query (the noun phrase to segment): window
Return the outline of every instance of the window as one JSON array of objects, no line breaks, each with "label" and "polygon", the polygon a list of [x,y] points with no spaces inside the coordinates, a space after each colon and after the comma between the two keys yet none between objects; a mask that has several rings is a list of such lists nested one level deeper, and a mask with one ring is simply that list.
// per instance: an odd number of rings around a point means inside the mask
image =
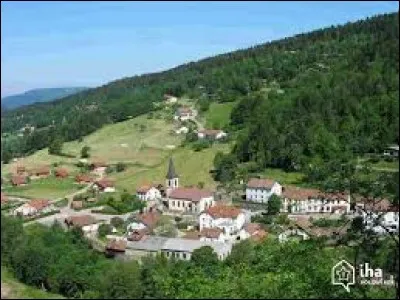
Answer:
[{"label": "window", "polygon": [[186,253],[183,253],[182,255],[183,259],[186,259]]}]

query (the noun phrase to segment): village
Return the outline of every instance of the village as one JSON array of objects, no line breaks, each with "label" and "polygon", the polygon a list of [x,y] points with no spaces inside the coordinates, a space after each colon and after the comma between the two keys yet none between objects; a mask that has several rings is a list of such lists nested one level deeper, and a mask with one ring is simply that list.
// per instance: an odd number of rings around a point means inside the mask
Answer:
[{"label": "village", "polygon": [[[8,195],[2,191],[1,196],[2,210],[13,216],[23,218],[25,226],[37,222],[50,226],[55,222],[59,222],[67,229],[75,227],[80,228],[87,238],[91,240],[97,250],[104,252],[109,256],[125,259],[136,259],[149,254],[163,253],[168,257],[189,260],[194,250],[209,245],[221,260],[225,259],[230,253],[234,244],[247,239],[257,242],[265,240],[268,236],[276,238],[282,243],[291,239],[307,240],[311,237],[325,237],[328,241],[337,238],[350,226],[314,226],[318,223],[328,222],[345,223],[341,222],[361,215],[367,228],[382,234],[398,231],[399,210],[386,199],[381,199],[378,205],[373,205],[354,196],[343,194],[326,193],[315,189],[282,184],[273,178],[254,177],[242,183],[243,189],[236,191],[242,200],[226,199],[214,190],[196,186],[181,186],[179,171],[175,167],[173,158],[171,155],[164,179],[160,173],[157,182],[149,182],[145,177],[142,181],[147,183],[136,187],[136,194],[131,194],[117,190],[114,181],[107,177],[106,170],[109,165],[106,161],[94,161],[80,160],[79,163],[85,165],[87,171],[74,175],[74,183],[80,189],[61,199],[27,199]],[[198,140],[224,140],[228,134],[221,129],[205,129],[196,118],[198,111],[188,106],[179,106],[175,112],[176,134],[187,134],[190,129],[186,125],[188,121],[193,122],[197,128],[196,132]],[[68,169],[61,167],[40,166],[30,169],[18,164],[8,183],[15,187],[24,187],[36,179],[53,177],[61,181],[71,177]],[[282,221],[272,230],[257,220],[268,213],[268,203],[275,198],[279,198],[279,209],[278,214]],[[178,98],[165,94],[165,105],[175,105]],[[391,148],[385,155],[398,156],[398,149]],[[120,201],[109,197],[118,192],[122,193]],[[383,216],[380,225],[373,223],[378,214]],[[107,204],[113,208],[108,210],[102,207]],[[2,190],[6,179],[2,179]]]}]

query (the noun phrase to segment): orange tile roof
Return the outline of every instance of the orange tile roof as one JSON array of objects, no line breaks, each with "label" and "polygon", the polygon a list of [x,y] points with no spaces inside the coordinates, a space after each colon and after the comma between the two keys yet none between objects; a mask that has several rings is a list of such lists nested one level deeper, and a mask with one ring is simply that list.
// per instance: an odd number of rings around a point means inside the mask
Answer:
[{"label": "orange tile roof", "polygon": [[119,240],[114,239],[110,241],[109,241],[107,245],[106,246],[106,250],[118,252],[125,252],[127,244],[127,242],[126,241],[121,239]]},{"label": "orange tile roof", "polygon": [[261,225],[257,223],[249,223],[244,226],[244,230],[250,234],[251,235],[252,235],[257,232],[257,231],[262,230]]},{"label": "orange tile roof", "polygon": [[102,179],[97,181],[96,180],[96,184],[101,188],[113,187],[114,186],[114,182],[112,180],[105,178]]},{"label": "orange tile roof", "polygon": [[153,228],[156,224],[160,218],[160,214],[156,212],[147,212],[149,213],[145,213],[141,214],[138,216],[140,221],[145,225],[150,228]]},{"label": "orange tile roof", "polygon": [[215,205],[217,206],[213,206],[207,209],[206,212],[214,218],[236,218],[241,212],[241,210],[239,208],[231,206],[219,205]]},{"label": "orange tile roof", "polygon": [[66,223],[73,226],[81,227],[92,224],[97,223],[97,221],[93,216],[89,215],[78,215],[76,216],[71,216],[65,219]]},{"label": "orange tile roof", "polygon": [[37,210],[41,210],[48,206],[49,206],[49,200],[41,199],[37,199],[33,200],[32,199],[29,203],[28,201],[28,205],[35,208]]},{"label": "orange tile roof", "polygon": [[223,231],[222,229],[218,228],[203,228],[200,232],[200,236],[210,238],[218,238]]},{"label": "orange tile roof", "polygon": [[93,181],[93,179],[87,174],[79,174],[75,176],[75,181],[78,182],[84,182],[88,183]]},{"label": "orange tile roof", "polygon": [[317,189],[302,188],[294,186],[285,186],[282,193],[283,197],[294,200],[304,200],[312,198],[316,198],[321,197],[322,193]]},{"label": "orange tile roof", "polygon": [[57,168],[55,171],[55,176],[59,177],[63,177],[63,178],[68,176],[69,174],[68,170],[64,168]]},{"label": "orange tile roof", "polygon": [[271,189],[276,181],[269,179],[263,179],[255,178],[251,178],[247,184],[247,187],[250,188],[256,188],[267,189]]}]

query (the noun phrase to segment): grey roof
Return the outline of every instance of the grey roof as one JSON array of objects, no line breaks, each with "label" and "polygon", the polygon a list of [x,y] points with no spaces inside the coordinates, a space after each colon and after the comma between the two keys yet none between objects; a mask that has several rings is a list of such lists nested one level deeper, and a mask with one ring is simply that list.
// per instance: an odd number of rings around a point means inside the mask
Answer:
[{"label": "grey roof", "polygon": [[142,240],[138,241],[128,241],[127,244],[127,248],[135,250],[154,251],[160,251],[165,243],[165,242],[169,239],[165,237],[151,236],[145,236]]},{"label": "grey roof", "polygon": [[176,173],[173,162],[172,158],[170,158],[169,163],[168,171],[166,177],[168,179],[178,178],[178,175]]},{"label": "grey roof", "polygon": [[127,241],[127,249],[147,251],[152,251],[154,252],[163,250],[168,251],[187,252],[192,253],[194,250],[204,246],[211,246],[218,255],[222,254],[226,254],[230,252],[232,248],[232,243],[217,242],[207,241],[194,240],[179,238],[170,238],[154,236],[147,236],[140,241]]},{"label": "grey roof", "polygon": [[386,148],[386,149],[395,150],[399,151],[399,145],[391,145]]},{"label": "grey roof", "polygon": [[194,250],[204,246],[211,246],[217,254],[224,254],[229,253],[232,248],[232,243],[216,242],[206,241],[194,240],[178,238],[169,238],[165,243],[162,248],[162,250],[166,250],[182,252],[193,252]]}]

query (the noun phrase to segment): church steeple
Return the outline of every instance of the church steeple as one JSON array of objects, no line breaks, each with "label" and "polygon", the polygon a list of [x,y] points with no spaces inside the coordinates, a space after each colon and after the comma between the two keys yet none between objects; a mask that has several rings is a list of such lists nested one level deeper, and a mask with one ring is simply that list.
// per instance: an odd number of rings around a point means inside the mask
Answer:
[{"label": "church steeple", "polygon": [[179,177],[176,172],[175,169],[173,161],[171,156],[169,162],[168,171],[166,175],[166,181],[167,189],[173,189],[178,187],[179,186],[179,182],[178,181]]}]

